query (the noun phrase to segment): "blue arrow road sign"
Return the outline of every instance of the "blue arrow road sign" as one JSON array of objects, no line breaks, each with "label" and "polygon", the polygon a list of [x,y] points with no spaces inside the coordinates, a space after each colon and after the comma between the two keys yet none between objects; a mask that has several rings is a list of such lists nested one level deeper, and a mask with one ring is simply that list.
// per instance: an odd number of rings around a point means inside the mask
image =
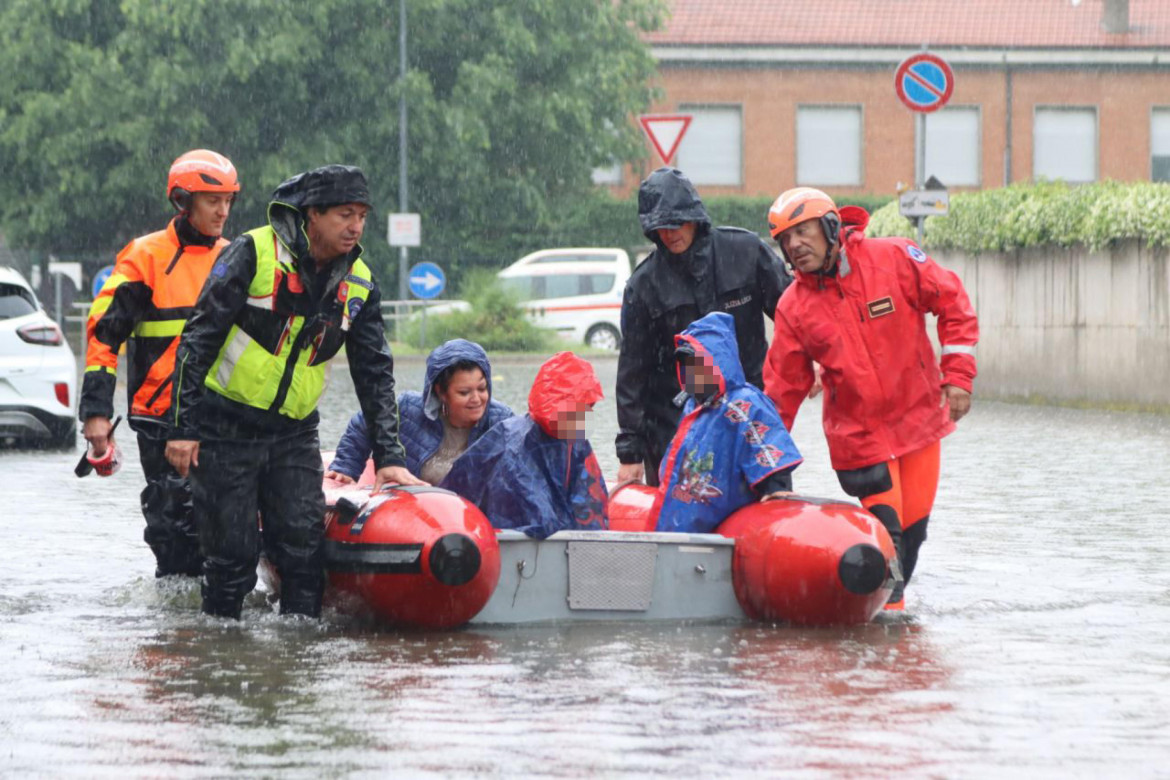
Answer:
[{"label": "blue arrow road sign", "polygon": [[92,297],[96,299],[100,291],[109,277],[111,276],[114,270],[114,265],[107,265],[99,270],[93,277],[92,292]]},{"label": "blue arrow road sign", "polygon": [[445,276],[440,267],[432,263],[424,262],[417,264],[410,269],[409,276],[409,285],[411,293],[416,297],[422,299],[429,299],[437,297],[445,289]]}]

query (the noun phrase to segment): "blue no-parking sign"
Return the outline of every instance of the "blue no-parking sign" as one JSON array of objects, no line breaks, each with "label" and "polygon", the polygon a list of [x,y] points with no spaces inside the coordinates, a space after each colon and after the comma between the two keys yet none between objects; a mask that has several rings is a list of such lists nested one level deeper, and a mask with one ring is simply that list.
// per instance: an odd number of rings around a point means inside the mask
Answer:
[{"label": "blue no-parking sign", "polygon": [[898,66],[895,76],[895,86],[897,95],[904,104],[913,111],[925,113],[932,112],[942,107],[949,101],[954,89],[954,74],[950,67],[942,58],[930,53],[924,52],[909,57]]},{"label": "blue no-parking sign", "polygon": [[92,297],[96,299],[100,291],[108,279],[112,274],[114,270],[114,265],[107,265],[99,270],[93,277],[92,292]]},{"label": "blue no-parking sign", "polygon": [[422,299],[429,299],[437,297],[445,289],[445,276],[440,267],[433,263],[425,262],[417,264],[410,269],[408,278],[410,291],[416,297]]}]

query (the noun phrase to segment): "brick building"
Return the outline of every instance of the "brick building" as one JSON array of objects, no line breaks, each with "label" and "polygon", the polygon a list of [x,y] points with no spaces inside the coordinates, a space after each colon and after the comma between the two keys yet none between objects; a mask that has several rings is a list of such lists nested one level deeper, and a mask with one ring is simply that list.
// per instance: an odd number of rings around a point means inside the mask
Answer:
[{"label": "brick building", "polygon": [[[955,90],[946,107],[925,117],[925,176],[933,175],[953,190],[997,187],[1015,181],[1045,178],[1078,182],[1098,180],[1170,180],[1170,0],[669,0],[672,15],[663,30],[647,36],[659,64],[659,84],[663,95],[654,112],[691,114],[694,118],[674,161],[708,194],[771,195],[794,185],[818,186],[832,193],[889,193],[916,180],[915,115],[898,100],[894,87],[894,70],[905,57],[927,48],[947,60],[955,74]],[[597,176],[623,193],[635,188],[645,170],[613,170]]]}]

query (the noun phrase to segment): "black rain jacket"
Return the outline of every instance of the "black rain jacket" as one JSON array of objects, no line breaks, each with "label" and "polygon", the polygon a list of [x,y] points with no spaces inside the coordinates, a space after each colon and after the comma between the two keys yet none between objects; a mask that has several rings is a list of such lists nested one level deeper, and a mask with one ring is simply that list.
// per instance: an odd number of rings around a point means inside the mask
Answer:
[{"label": "black rain jacket", "polygon": [[[360,171],[342,166],[329,166],[291,178],[277,188],[269,205],[269,223],[293,256],[303,283],[303,292],[281,291],[281,300],[307,319],[302,335],[307,344],[323,331],[317,362],[331,358],[345,345],[352,381],[368,426],[376,467],[405,465],[404,451],[398,436],[398,409],[394,391],[393,358],[386,340],[380,310],[380,293],[376,283],[346,332],[342,329],[343,311],[337,292],[351,264],[362,252],[361,245],[318,271],[310,252],[302,209],[309,205],[368,201]],[[251,235],[242,235],[223,250],[196,303],[182,336],[175,362],[185,369],[175,375],[173,403],[174,423],[168,439],[253,439],[287,435],[301,428],[316,430],[319,417],[316,409],[302,421],[282,416],[277,411],[256,409],[207,390],[203,381],[225,342],[232,325],[244,316],[249,285],[256,273],[256,249]]]},{"label": "black rain jacket", "polygon": [[[725,311],[734,318],[741,363],[749,383],[763,389],[762,369],[767,347],[763,314],[771,319],[780,296],[793,279],[774,252],[754,232],[732,227],[714,227],[692,183],[677,169],[659,168],[643,182],[639,192],[639,219],[644,233],[657,247],[634,272],[625,287],[622,310],[622,342],[618,365],[616,395],[619,429],[616,439],[617,455],[621,463],[640,463],[649,456],[655,461],[664,453],[677,426],[682,409],[673,401],[680,392],[674,357],[674,336],[711,311]],[[673,255],[661,242],[656,232],[662,228],[676,228],[687,222],[697,223],[696,235],[690,248],[681,255]]]}]

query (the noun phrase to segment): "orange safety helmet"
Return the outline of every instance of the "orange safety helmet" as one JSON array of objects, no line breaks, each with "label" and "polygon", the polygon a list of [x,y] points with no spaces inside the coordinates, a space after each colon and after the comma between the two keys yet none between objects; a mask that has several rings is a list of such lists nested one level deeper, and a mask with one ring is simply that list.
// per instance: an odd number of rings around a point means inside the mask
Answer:
[{"label": "orange safety helmet", "polygon": [[173,162],[168,174],[167,189],[167,196],[176,209],[184,211],[188,208],[190,195],[196,192],[234,193],[240,191],[237,172],[230,160],[218,153],[204,149],[196,149],[182,154]]},{"label": "orange safety helmet", "polygon": [[837,241],[841,222],[837,207],[831,198],[821,190],[805,187],[798,187],[784,192],[778,197],[769,210],[768,219],[773,239],[779,241],[779,236],[785,230],[797,224],[813,219],[819,219],[827,241],[831,248]]}]

